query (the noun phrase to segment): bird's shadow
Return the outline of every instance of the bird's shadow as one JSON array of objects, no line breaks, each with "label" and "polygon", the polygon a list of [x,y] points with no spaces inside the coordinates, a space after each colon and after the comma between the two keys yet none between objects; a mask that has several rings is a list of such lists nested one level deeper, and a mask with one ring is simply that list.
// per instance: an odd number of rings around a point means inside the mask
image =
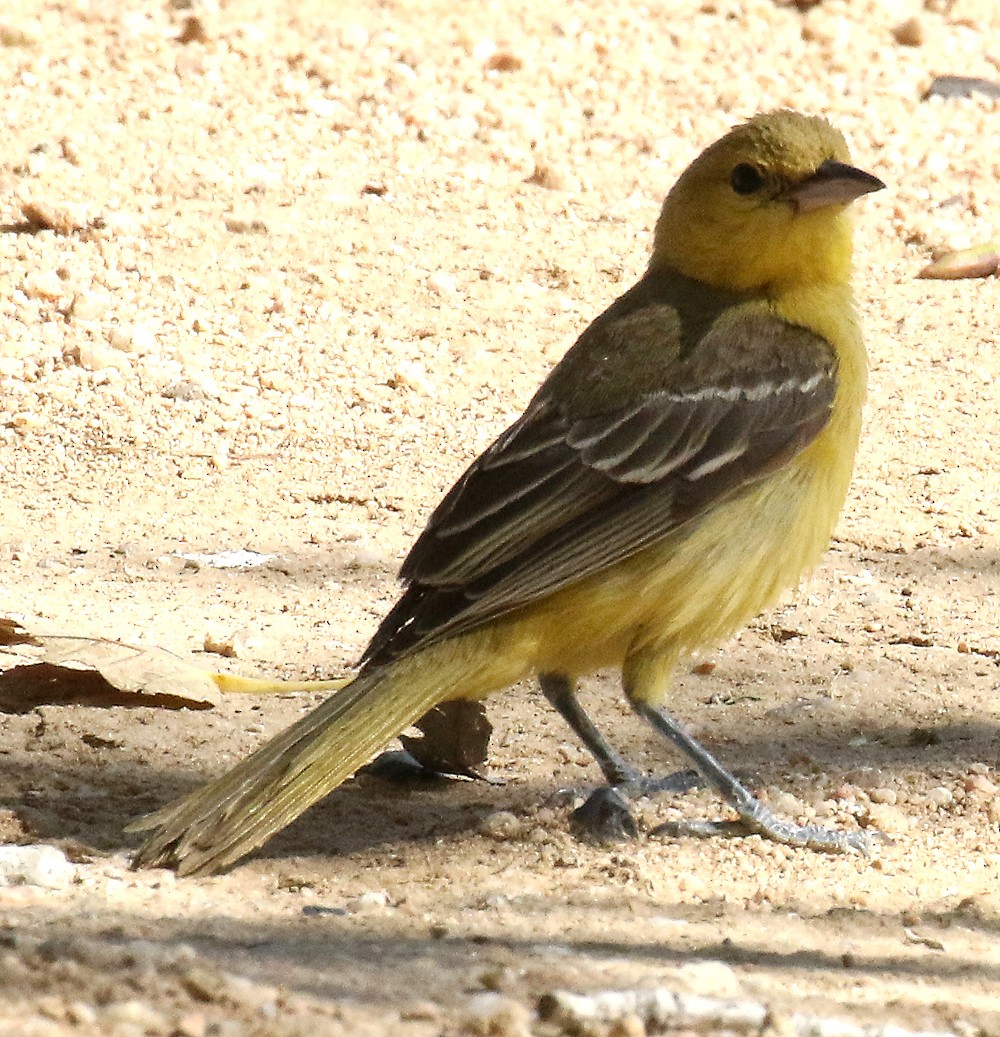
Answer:
[{"label": "bird's shadow", "polygon": [[[517,759],[502,761],[509,783],[440,778],[400,782],[363,769],[268,842],[260,854],[270,859],[363,853],[391,846],[425,843],[476,832],[489,814],[503,810],[526,816],[547,805],[569,814],[566,787],[583,794],[601,782],[597,769],[568,768],[519,778]],[[0,750],[0,783],[9,831],[0,836],[19,837],[13,819],[18,819],[32,839],[74,842],[85,851],[114,852],[136,846],[142,837],[123,835],[124,824],[196,788],[211,775],[183,769],[152,767],[140,751],[118,744],[91,755],[37,752],[29,755]],[[867,730],[865,744],[849,744],[822,718],[797,724],[788,745],[777,752],[772,732],[742,728],[734,733],[723,754],[753,786],[782,785],[790,773],[831,788],[853,769],[875,766],[890,782],[893,775],[953,768],[993,758],[1000,733],[1000,726],[989,722],[947,723],[926,731],[895,724]],[[679,763],[646,735],[632,743],[641,762],[667,773]],[[808,764],[789,763],[785,748],[793,746],[796,759],[807,760]],[[502,750],[504,756],[516,748],[516,739]]]}]

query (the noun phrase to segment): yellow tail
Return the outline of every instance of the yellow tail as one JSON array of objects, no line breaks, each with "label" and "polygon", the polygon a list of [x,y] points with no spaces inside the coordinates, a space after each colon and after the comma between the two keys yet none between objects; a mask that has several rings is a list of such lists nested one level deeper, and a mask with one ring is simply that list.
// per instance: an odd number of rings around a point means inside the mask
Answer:
[{"label": "yellow tail", "polygon": [[134,856],[133,866],[174,866],[181,875],[221,871],[258,846],[346,779],[396,736],[436,704],[454,696],[478,697],[521,678],[522,674],[509,669],[474,636],[438,645],[374,672],[364,673],[227,773],[184,798],[128,825],[127,831],[155,830]]}]

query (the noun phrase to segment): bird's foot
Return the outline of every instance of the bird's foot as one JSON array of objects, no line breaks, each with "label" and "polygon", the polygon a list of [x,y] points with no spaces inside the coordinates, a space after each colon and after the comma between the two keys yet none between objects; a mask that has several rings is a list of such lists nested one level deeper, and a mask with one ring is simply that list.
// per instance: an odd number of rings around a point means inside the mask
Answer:
[{"label": "bird's foot", "polygon": [[633,709],[657,731],[692,760],[709,785],[713,786],[735,810],[739,817],[738,821],[673,822],[653,830],[652,834],[706,836],[757,834],[781,844],[832,853],[853,853],[869,854],[878,841],[889,841],[883,834],[874,830],[849,832],[823,828],[817,825],[801,825],[778,817],[754,796],[747,787],[717,761],[714,756],[681,727],[675,719],[660,709],[640,700],[632,700]]},{"label": "bird's foot", "polygon": [[756,834],[785,845],[830,853],[855,853],[868,856],[878,842],[892,842],[884,833],[874,830],[849,831],[829,829],[816,825],[802,825],[779,818],[758,800],[752,800],[752,805],[747,810],[746,815],[736,820],[702,820],[666,822],[651,830],[650,835],[674,838],[685,837],[704,838],[725,837],[729,838],[744,837]]},{"label": "bird's foot", "polygon": [[629,799],[668,793],[680,794],[704,786],[704,781],[695,770],[686,770],[659,777],[644,775],[637,771],[630,770],[620,780],[594,790],[583,804],[571,813],[571,827],[578,837],[600,842],[620,842],[637,837],[639,829],[630,809]]},{"label": "bird's foot", "polygon": [[585,802],[572,813],[570,821],[574,834],[583,839],[604,843],[620,842],[635,838],[638,834],[638,827],[632,815],[627,798],[617,787],[603,786],[592,792]]}]

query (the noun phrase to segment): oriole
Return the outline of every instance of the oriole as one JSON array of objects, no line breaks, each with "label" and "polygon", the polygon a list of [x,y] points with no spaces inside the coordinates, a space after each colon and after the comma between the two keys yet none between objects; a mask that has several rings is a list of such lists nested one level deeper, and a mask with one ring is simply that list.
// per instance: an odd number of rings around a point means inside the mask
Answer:
[{"label": "oriole", "polygon": [[368,645],[355,680],[217,780],[132,826],[153,831],[134,859],[137,866],[167,864],[184,873],[207,873],[231,865],[324,796],[432,707],[456,699],[478,699],[531,675],[596,757],[611,788],[625,793],[658,785],[638,773],[592,723],[575,696],[576,679],[599,668],[620,667],[625,695],[635,711],[682,751],[737,812],[739,828],[792,844],[834,851],[866,848],[870,836],[779,821],[661,708],[677,660],[728,637],[796,581],[821,556],[846,497],[858,440],[868,367],[850,288],[852,249],[848,204],[885,184],[852,165],[843,136],[823,119],[783,110],[755,116],[711,145],[683,173],[662,204],[647,273],[584,331],[514,423],[472,464],[439,504],[401,567],[405,590]]}]

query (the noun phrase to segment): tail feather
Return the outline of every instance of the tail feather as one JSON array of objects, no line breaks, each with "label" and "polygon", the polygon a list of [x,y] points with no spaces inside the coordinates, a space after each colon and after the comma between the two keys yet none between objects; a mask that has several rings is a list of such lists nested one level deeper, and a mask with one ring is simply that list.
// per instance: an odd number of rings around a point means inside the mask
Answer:
[{"label": "tail feather", "polygon": [[224,869],[255,848],[347,778],[393,738],[439,702],[465,687],[469,673],[456,673],[441,661],[411,657],[405,664],[364,673],[224,775],[186,797],[128,825],[128,831],[154,831],[136,853],[133,863],[135,867],[172,866],[181,874],[213,873]]}]

